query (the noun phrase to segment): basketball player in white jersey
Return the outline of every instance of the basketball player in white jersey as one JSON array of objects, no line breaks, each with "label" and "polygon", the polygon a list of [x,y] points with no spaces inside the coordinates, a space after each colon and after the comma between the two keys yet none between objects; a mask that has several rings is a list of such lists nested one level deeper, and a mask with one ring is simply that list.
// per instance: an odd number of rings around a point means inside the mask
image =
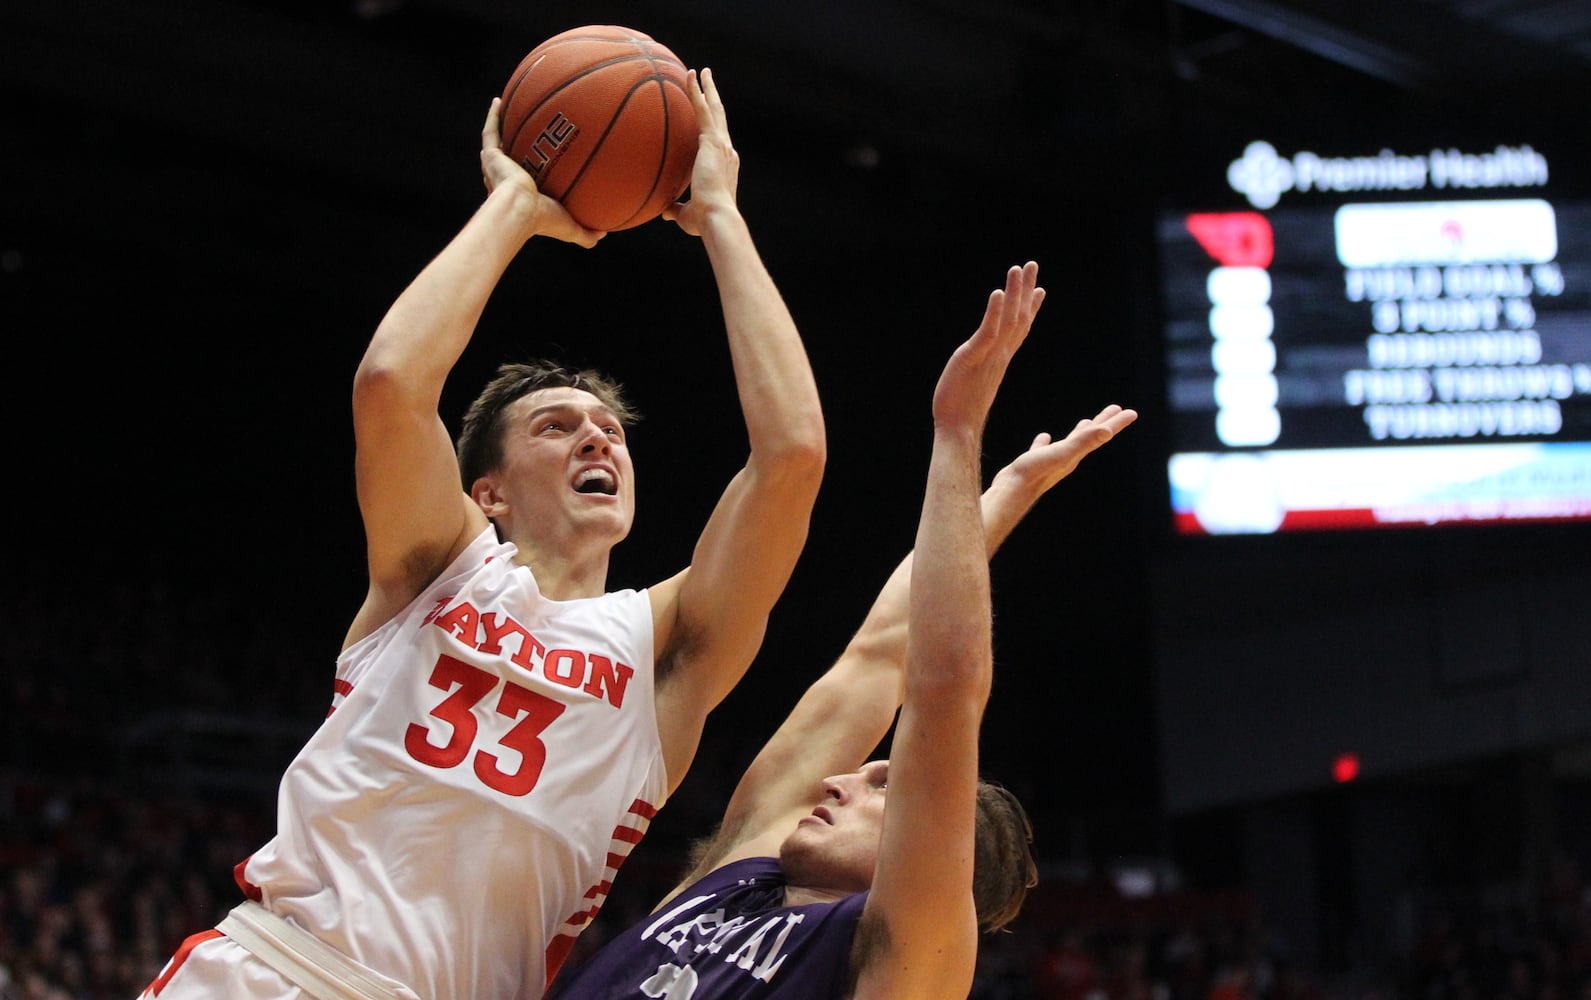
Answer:
[{"label": "basketball player in white jersey", "polygon": [[692,762],[706,715],[736,684],[761,644],[767,617],[802,551],[827,452],[819,400],[800,337],[735,204],[738,160],[709,70],[688,81],[702,131],[688,200],[664,214],[705,246],[717,283],[751,453],[702,529],[688,567],[644,590],[607,591],[609,552],[630,531],[637,489],[625,438],[628,409],[614,382],[547,364],[507,366],[469,410],[456,452],[437,410],[443,387],[504,271],[530,238],[541,235],[590,247],[603,235],[578,226],[499,146],[499,100],[491,102],[480,159],[488,194],[467,224],[396,300],[372,337],[355,377],[356,487],[367,540],[369,588],[338,658],[333,710],[282,778],[276,836],[236,867],[245,900],[216,928],[191,937],[144,992],[146,997],[322,997],[526,1000],[540,996],[575,937],[602,905],[610,880]]}]

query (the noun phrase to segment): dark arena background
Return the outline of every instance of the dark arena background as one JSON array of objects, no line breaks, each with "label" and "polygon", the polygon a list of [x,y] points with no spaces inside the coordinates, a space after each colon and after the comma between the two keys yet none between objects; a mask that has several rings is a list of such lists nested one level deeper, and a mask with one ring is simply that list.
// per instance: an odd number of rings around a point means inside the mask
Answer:
[{"label": "dark arena background", "polygon": [[[1591,984],[1591,639],[1591,235],[1591,7],[1582,0],[1213,0],[772,5],[401,0],[10,0],[0,11],[0,310],[10,495],[0,653],[0,996],[52,1000],[133,996],[186,933],[211,925],[236,899],[230,869],[268,836],[277,775],[327,710],[334,657],[364,588],[348,397],[356,362],[387,305],[479,204],[478,134],[489,100],[537,41],[583,23],[631,25],[717,75],[741,161],[740,205],[806,339],[826,406],[831,455],[810,541],[749,676],[712,717],[695,767],[628,864],[584,946],[651,905],[718,813],[738,771],[806,685],[839,651],[912,537],[928,458],[933,380],[1010,264],[1036,259],[1050,297],[998,400],[986,441],[986,471],[1112,401],[1139,409],[1140,422],[1041,502],[993,563],[997,676],[981,749],[983,770],[1017,790],[1032,811],[1043,878],[1012,932],[985,940],[975,997],[1017,1000],[1574,997]],[[593,251],[537,240],[510,267],[442,403],[452,423],[497,361],[544,352],[614,371],[647,414],[634,436],[640,513],[609,574],[613,586],[641,586],[677,570],[745,445],[711,275],[697,242],[661,221],[612,235]]]}]

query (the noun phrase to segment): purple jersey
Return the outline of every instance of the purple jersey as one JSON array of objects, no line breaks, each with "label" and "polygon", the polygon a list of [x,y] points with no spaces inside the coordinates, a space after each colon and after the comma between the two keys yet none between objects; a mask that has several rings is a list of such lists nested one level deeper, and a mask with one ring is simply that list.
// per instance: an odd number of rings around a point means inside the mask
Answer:
[{"label": "purple jersey", "polygon": [[759,856],[722,865],[682,891],[656,913],[619,934],[578,967],[566,968],[543,1000],[832,1000],[841,996],[848,979],[849,953],[867,893],[854,894],[836,902],[786,906],[782,903],[786,880],[776,859]]}]

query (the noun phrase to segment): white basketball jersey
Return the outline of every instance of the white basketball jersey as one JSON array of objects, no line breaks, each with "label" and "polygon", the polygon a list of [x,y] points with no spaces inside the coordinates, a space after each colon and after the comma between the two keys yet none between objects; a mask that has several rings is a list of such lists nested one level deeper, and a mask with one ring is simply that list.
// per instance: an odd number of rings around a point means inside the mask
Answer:
[{"label": "white basketball jersey", "polygon": [[337,698],[326,720],[285,772],[278,800],[278,834],[240,868],[248,893],[356,961],[405,984],[427,1000],[539,997],[564,953],[606,898],[608,883],[667,796],[667,785],[655,715],[652,617],[645,591],[624,591],[563,603],[542,597],[530,569],[514,563],[515,546],[499,543],[490,527],[407,609],[338,657]]}]

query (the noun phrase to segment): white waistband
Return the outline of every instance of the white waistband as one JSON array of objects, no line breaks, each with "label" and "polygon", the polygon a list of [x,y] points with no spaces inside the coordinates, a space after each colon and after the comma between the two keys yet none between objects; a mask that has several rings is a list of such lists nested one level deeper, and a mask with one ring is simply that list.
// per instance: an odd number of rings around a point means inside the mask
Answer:
[{"label": "white waistband", "polygon": [[217,926],[220,931],[317,1000],[420,1000],[415,993],[403,985],[354,961],[301,928],[252,901],[245,901],[233,909]]}]

